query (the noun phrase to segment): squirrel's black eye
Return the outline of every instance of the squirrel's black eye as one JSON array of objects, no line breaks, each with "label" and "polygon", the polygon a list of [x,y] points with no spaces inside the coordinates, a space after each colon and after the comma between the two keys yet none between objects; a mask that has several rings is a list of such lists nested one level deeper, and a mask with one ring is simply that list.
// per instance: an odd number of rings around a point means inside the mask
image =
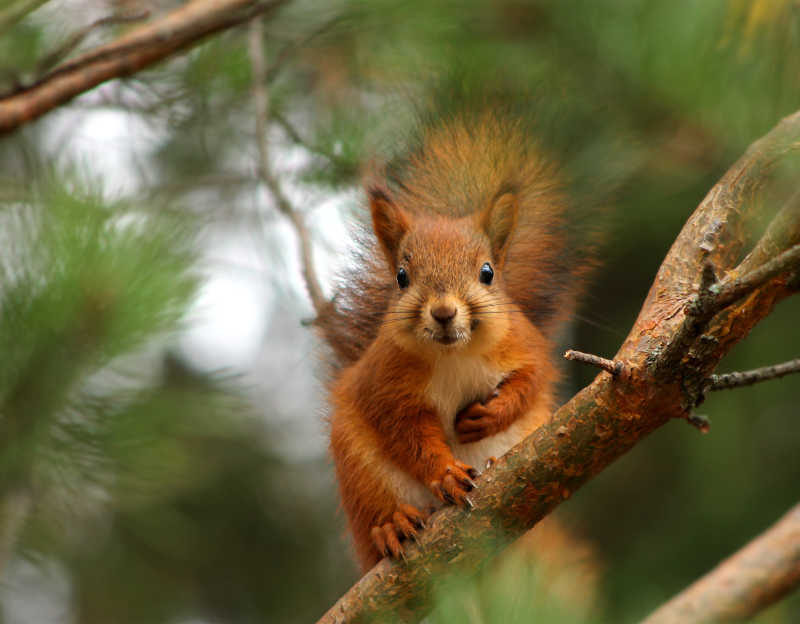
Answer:
[{"label": "squirrel's black eye", "polygon": [[492,267],[489,263],[484,263],[480,270],[480,274],[479,278],[481,283],[487,284],[491,284],[494,274]]},{"label": "squirrel's black eye", "polygon": [[400,288],[406,288],[409,284],[409,280],[407,272],[404,268],[400,268],[397,273],[396,279]]}]

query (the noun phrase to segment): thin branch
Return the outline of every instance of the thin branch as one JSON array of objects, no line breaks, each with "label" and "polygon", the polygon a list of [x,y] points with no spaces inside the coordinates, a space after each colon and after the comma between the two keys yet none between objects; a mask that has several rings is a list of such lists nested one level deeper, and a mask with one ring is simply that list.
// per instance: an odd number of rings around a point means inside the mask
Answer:
[{"label": "thin branch", "polygon": [[715,375],[710,376],[708,389],[713,391],[736,388],[751,385],[765,381],[782,377],[791,374],[800,373],[800,358],[779,364],[746,371]]},{"label": "thin branch", "polygon": [[43,73],[45,73],[71,53],[84,41],[86,37],[94,31],[103,27],[129,23],[133,23],[147,19],[150,15],[150,11],[146,9],[135,13],[127,14],[111,15],[97,20],[81,29],[68,38],[66,42],[54,50],[44,56],[37,65],[37,73],[40,80]]},{"label": "thin branch", "polygon": [[768,281],[781,274],[800,268],[800,244],[797,244],[748,273],[740,277],[723,281],[711,289],[715,294],[712,310],[721,310],[752,292]]},{"label": "thin branch", "polygon": [[774,218],[761,238],[751,251],[736,269],[740,274],[750,272],[781,252],[800,242],[800,190],[798,190],[786,203]]},{"label": "thin branch", "polygon": [[621,361],[610,360],[599,356],[574,350],[567,350],[564,354],[564,358],[568,360],[575,361],[590,365],[602,369],[614,376],[618,376],[622,373],[624,366]]},{"label": "thin branch", "polygon": [[249,47],[254,79],[254,94],[256,113],[256,137],[259,154],[259,175],[271,193],[278,209],[290,222],[294,228],[300,244],[302,273],[315,312],[318,317],[324,315],[329,305],[318,280],[313,258],[313,248],[310,235],[303,218],[293,206],[283,190],[271,167],[267,133],[270,116],[266,76],[266,62],[263,43],[263,28],[260,20],[255,20],[250,24],[249,37]]},{"label": "thin branch", "polygon": [[[422,619],[434,596],[433,583],[455,572],[467,574],[476,571],[490,558],[538,522],[586,482],[652,432],[673,418],[687,418],[694,399],[687,392],[701,394],[703,384],[725,354],[771,311],[776,302],[791,293],[773,280],[756,291],[767,296],[761,304],[745,307],[735,316],[722,319],[720,329],[727,339],[704,341],[692,316],[686,315],[686,296],[700,284],[711,290],[711,271],[703,268],[708,264],[728,272],[741,255],[748,221],[756,216],[750,198],[774,164],[785,153],[800,146],[800,112],[782,120],[769,134],[755,142],[709,193],[684,226],[662,264],[638,318],[614,359],[626,363],[624,376],[601,375],[553,414],[551,420],[511,450],[478,480],[478,488],[471,494],[475,508],[470,512],[450,506],[433,515],[426,530],[420,534],[420,547],[412,544],[406,548],[407,564],[383,560],[360,580],[319,621],[324,624],[365,621],[391,614],[392,619]],[[696,358],[686,357],[696,342],[704,345]]]},{"label": "thin branch", "polygon": [[[284,115],[277,111],[272,111],[272,118],[281,128],[290,140],[298,145],[311,152],[318,153],[315,147],[301,136],[299,132]],[[326,156],[326,154],[321,154]]]},{"label": "thin branch", "polygon": [[289,42],[278,52],[273,61],[264,71],[264,79],[267,84],[272,83],[286,63],[287,59],[291,57],[297,50],[305,47],[313,40],[326,32],[334,25],[341,20],[341,16],[337,15],[321,24],[316,28],[298,40]]},{"label": "thin branch", "polygon": [[58,66],[40,80],[17,93],[0,99],[0,135],[7,133],[39,117],[76,96],[110,79],[130,75],[170,56],[183,49],[198,43],[208,36],[246,22],[258,15],[273,13],[289,0],[193,0],[159,19],[143,26],[110,43],[90,51]]},{"label": "thin branch", "polygon": [[341,161],[336,155],[313,144],[303,138],[297,130],[286,117],[277,111],[273,111],[271,117],[282,129],[291,141],[302,147],[311,153],[320,156],[333,163],[337,163]]},{"label": "thin branch", "polygon": [[707,416],[695,412],[691,412],[686,418],[686,422],[697,429],[704,434],[709,432],[711,423]]},{"label": "thin branch", "polygon": [[765,532],[657,610],[646,619],[642,624],[698,624],[708,622],[726,622],[747,620],[800,585],[800,505],[797,505]]},{"label": "thin branch", "polygon": [[739,277],[732,277],[718,283],[712,264],[708,262],[704,265],[698,292],[687,307],[687,316],[696,318],[698,323],[705,323],[715,314],[751,293],[773,278],[783,273],[797,270],[800,266],[800,243],[796,245],[765,262],[760,266]]}]

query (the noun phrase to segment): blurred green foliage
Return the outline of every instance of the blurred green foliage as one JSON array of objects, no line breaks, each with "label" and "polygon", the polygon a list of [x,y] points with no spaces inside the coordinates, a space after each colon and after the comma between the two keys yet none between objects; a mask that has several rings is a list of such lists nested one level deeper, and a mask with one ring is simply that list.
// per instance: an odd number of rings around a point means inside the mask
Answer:
[{"label": "blurred green foliage", "polygon": [[[357,578],[343,539],[330,467],[321,454],[291,456],[284,453],[287,413],[319,418],[310,392],[255,401],[245,383],[197,373],[169,349],[201,277],[195,234],[243,222],[269,229],[277,225],[273,209],[260,200],[250,59],[246,27],[218,35],[170,62],[102,88],[0,141],[0,488],[3,524],[0,563],[13,578],[14,562],[57,563],[70,588],[67,620],[79,622],[311,621]],[[575,349],[613,355],[633,321],[659,264],[689,214],[726,168],[781,117],[800,108],[800,10],[790,0],[500,0],[489,2],[353,0],[296,0],[264,24],[269,75],[270,145],[282,183],[303,198],[297,208],[307,216],[325,195],[358,187],[360,174],[408,141],[418,103],[486,84],[536,117],[542,144],[563,165],[575,203],[603,207],[606,244],[583,307],[565,341]],[[799,496],[797,379],[710,396],[701,409],[714,424],[706,437],[676,421],[652,436],[576,494],[561,513],[567,524],[591,542],[600,564],[598,599],[589,614],[548,591],[541,568],[514,556],[476,580],[443,587],[433,621],[635,622],[778,518]],[[120,110],[150,131],[145,147],[138,146],[134,188],[114,195],[105,189],[91,157],[77,158],[69,131],[99,111]],[[64,41],[52,18],[66,4],[52,0],[0,35],[0,94],[35,80],[37,61]],[[723,363],[726,370],[750,368],[798,356],[800,303],[786,301]],[[305,302],[267,279],[279,304],[265,343],[268,375],[308,373],[315,363],[284,329],[305,317]],[[779,171],[761,200],[768,212],[776,210],[797,187],[797,161]],[[800,615],[797,596],[765,612],[759,622],[795,622]],[[565,365],[564,398],[592,379],[594,371]],[[292,249],[264,233],[265,254],[283,268]],[[70,13],[75,31],[92,21],[88,13]],[[103,15],[119,5],[98,0],[91,6]],[[168,3],[138,1],[157,15]]]}]

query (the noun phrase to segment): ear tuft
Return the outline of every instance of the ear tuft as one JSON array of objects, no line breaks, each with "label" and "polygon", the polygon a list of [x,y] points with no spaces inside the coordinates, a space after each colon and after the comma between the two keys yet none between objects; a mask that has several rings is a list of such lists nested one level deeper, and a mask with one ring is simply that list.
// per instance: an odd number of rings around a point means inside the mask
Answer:
[{"label": "ear tuft", "polygon": [[380,243],[389,264],[393,270],[397,268],[397,254],[401,240],[409,228],[409,217],[399,206],[395,205],[386,192],[378,187],[373,187],[368,190],[370,209],[374,231]]},{"label": "ear tuft", "polygon": [[494,198],[487,209],[481,214],[480,219],[481,226],[489,239],[493,258],[496,263],[502,264],[507,248],[507,244],[516,224],[518,208],[517,195],[512,192],[501,191]]}]

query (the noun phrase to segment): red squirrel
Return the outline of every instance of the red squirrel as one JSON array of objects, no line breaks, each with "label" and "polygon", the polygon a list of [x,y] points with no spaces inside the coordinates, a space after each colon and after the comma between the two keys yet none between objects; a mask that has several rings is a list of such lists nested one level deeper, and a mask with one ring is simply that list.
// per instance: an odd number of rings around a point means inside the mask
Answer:
[{"label": "red squirrel", "polygon": [[369,185],[367,192],[374,236],[363,236],[356,266],[341,281],[330,315],[319,323],[334,356],[335,371],[330,387],[330,446],[342,500],[359,562],[364,572],[386,555],[402,556],[404,541],[419,534],[429,509],[446,504],[469,505],[477,469],[493,457],[499,457],[551,417],[557,373],[552,354],[552,335],[569,312],[578,272],[571,259],[566,232],[566,200],[559,187],[557,174],[521,121],[492,111],[441,118],[423,128],[418,145],[385,167],[383,177]]}]

